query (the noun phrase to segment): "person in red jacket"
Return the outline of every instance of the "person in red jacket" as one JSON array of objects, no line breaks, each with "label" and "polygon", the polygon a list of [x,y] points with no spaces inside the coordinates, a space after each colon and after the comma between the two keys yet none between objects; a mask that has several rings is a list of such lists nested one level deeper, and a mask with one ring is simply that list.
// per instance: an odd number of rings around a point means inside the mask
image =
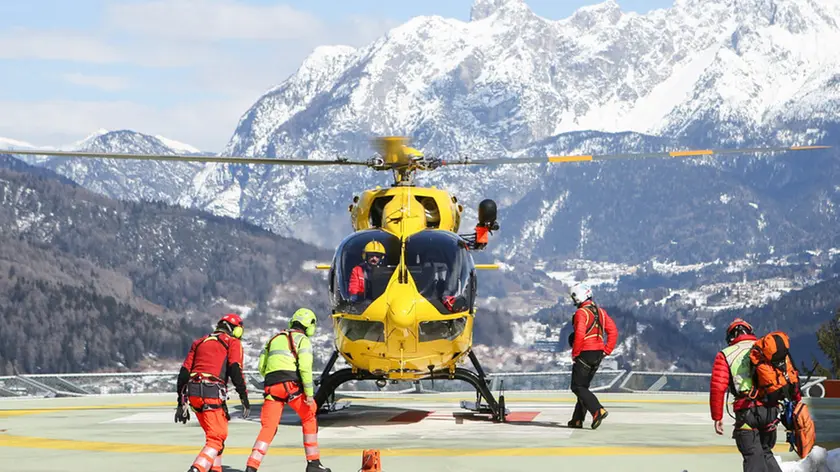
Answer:
[{"label": "person in red jacket", "polygon": [[[772,450],[776,442],[776,426],[778,422],[778,403],[769,404],[759,398],[752,399],[753,383],[750,367],[749,354],[750,350],[757,339],[750,324],[737,317],[726,330],[727,347],[717,353],[712,370],[709,404],[715,431],[719,436],[723,434],[723,412],[727,389],[734,397],[733,411],[735,418],[735,426],[732,436],[743,458],[743,471],[748,472],[781,472],[781,468],[775,459]],[[794,401],[801,401],[801,393],[796,389]]]},{"label": "person in red jacket", "polygon": [[611,354],[617,344],[618,332],[614,322],[604,309],[597,306],[592,299],[592,290],[587,284],[579,283],[571,288],[570,297],[577,308],[572,321],[575,330],[570,337],[573,362],[571,384],[571,390],[578,398],[572,418],[567,425],[572,428],[582,428],[587,410],[592,416],[591,429],[597,429],[608,413],[594,394],[588,388],[604,357]]},{"label": "person in red jacket", "polygon": [[362,253],[363,262],[355,267],[351,272],[348,290],[351,297],[351,301],[355,302],[363,300],[366,295],[366,280],[371,269],[384,263],[386,252],[384,246],[381,242],[373,240],[366,244]]},{"label": "person in red jacket", "polygon": [[222,455],[228,432],[228,422],[230,418],[226,403],[228,378],[232,381],[243,406],[243,418],[247,418],[250,410],[246,384],[242,369],[243,363],[243,353],[241,338],[244,329],[241,317],[235,314],[228,314],[221,318],[213,332],[194,341],[181,367],[177,382],[178,400],[175,421],[185,423],[189,420],[189,408],[192,408],[205,433],[206,440],[205,445],[187,472],[222,472]]}]

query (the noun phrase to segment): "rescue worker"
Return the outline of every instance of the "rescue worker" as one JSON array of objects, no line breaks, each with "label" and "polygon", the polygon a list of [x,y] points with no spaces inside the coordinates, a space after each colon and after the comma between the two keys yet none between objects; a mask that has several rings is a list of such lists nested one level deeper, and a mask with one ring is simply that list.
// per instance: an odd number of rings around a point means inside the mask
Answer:
[{"label": "rescue worker", "polygon": [[383,264],[385,259],[386,252],[384,246],[381,242],[373,240],[367,243],[364,248],[362,254],[363,262],[355,267],[351,272],[348,290],[351,297],[351,301],[355,302],[363,300],[366,295],[366,282],[372,269]]},{"label": "rescue worker", "polygon": [[192,408],[205,433],[206,443],[194,461],[188,472],[221,472],[224,444],[228,434],[228,422],[230,418],[226,402],[228,378],[233,383],[243,406],[243,418],[247,418],[250,410],[245,379],[242,371],[243,355],[241,340],[244,330],[242,319],[239,315],[231,313],[222,317],[213,332],[194,341],[180,370],[177,383],[178,405],[174,421],[185,423],[189,420],[189,408]]},{"label": "rescue worker", "polygon": [[578,397],[572,418],[566,425],[571,428],[582,428],[587,410],[592,416],[591,429],[597,429],[609,413],[601,404],[596,396],[589,389],[592,380],[604,357],[611,354],[617,344],[618,332],[615,323],[605,310],[594,303],[591,289],[586,283],[578,283],[571,288],[570,296],[577,309],[573,316],[574,331],[570,337],[573,362],[571,384],[571,391]]},{"label": "rescue worker", "polygon": [[246,472],[256,472],[260,465],[277,431],[285,403],[291,406],[301,418],[304,448],[307,464],[306,472],[330,472],[329,468],[324,467],[321,463],[317,435],[317,406],[314,398],[312,345],[309,338],[316,332],[316,316],[310,309],[302,308],[295,312],[289,322],[289,328],[280,332],[267,342],[259,358],[259,370],[264,379],[264,401],[261,412],[261,427],[247,462]]},{"label": "rescue worker", "polygon": [[[761,399],[751,399],[748,392],[752,391],[753,385],[749,356],[750,349],[757,340],[751,325],[742,319],[736,318],[726,330],[727,347],[718,352],[715,358],[710,385],[710,409],[715,431],[719,435],[723,434],[723,413],[726,390],[730,391],[734,398],[733,411],[735,418],[735,426],[732,436],[743,458],[743,472],[782,472],[774,457],[772,449],[776,442],[776,428],[778,421],[778,404],[767,404]],[[802,397],[797,388],[793,399],[798,402]]]}]

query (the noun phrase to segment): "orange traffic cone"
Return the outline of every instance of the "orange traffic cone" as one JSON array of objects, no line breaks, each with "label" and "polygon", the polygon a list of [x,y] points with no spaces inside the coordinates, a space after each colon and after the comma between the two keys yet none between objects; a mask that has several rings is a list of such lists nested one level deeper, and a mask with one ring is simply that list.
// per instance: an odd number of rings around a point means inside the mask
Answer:
[{"label": "orange traffic cone", "polygon": [[360,472],[381,472],[380,451],[378,450],[364,450],[362,456],[362,467]]}]

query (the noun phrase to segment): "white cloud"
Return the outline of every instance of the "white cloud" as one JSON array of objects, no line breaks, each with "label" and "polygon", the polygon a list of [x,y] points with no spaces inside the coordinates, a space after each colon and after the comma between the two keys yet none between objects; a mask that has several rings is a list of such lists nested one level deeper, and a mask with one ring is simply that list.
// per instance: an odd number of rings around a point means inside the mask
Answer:
[{"label": "white cloud", "polygon": [[51,60],[65,60],[92,63],[106,63],[119,62],[122,58],[117,50],[100,39],[87,35],[75,32],[47,31],[39,31],[24,29],[15,29],[0,36],[0,59],[24,59],[29,58]]},{"label": "white cloud", "polygon": [[0,136],[7,136],[32,142],[39,146],[60,146],[77,141],[97,129],[104,128],[112,130],[129,129],[152,135],[159,134],[194,146],[210,152],[222,149],[229,139],[242,112],[251,105],[251,100],[233,99],[222,99],[176,104],[166,107],[155,107],[128,101],[74,101],[64,100],[31,102],[15,101],[0,101],[0,110],[4,111],[0,116]]},{"label": "white cloud", "polygon": [[[0,135],[30,140],[39,145],[59,145],[75,141],[99,128],[116,129],[126,128],[149,134],[159,134],[186,142],[208,151],[221,150],[233,132],[242,114],[265,92],[286,79],[315,47],[326,44],[366,45],[398,23],[389,19],[355,16],[332,22],[283,4],[243,4],[228,0],[144,0],[128,2],[105,0],[101,26],[81,31],[39,31],[20,29],[0,34],[0,59],[60,60],[80,63],[128,65],[163,69],[154,78],[141,80],[131,77],[131,69],[107,70],[85,69],[85,75],[72,69],[56,76],[61,80],[110,92],[110,96],[130,88],[132,98],[119,101],[74,101],[73,95],[62,101],[0,102]],[[156,99],[159,94],[177,96],[182,93],[213,98],[158,107],[142,104],[141,96]]]},{"label": "white cloud", "polygon": [[274,39],[296,39],[310,37],[324,30],[326,26],[320,19],[309,13],[297,10],[287,5],[256,5],[239,3],[229,0],[156,0],[136,3],[109,3],[106,7],[106,24],[115,30],[154,35],[160,37],[180,38],[205,41],[216,41],[230,39],[261,40]]},{"label": "white cloud", "polygon": [[68,73],[63,76],[67,82],[77,85],[91,87],[107,91],[115,91],[127,89],[129,82],[125,77],[115,76],[93,75],[78,73]]}]

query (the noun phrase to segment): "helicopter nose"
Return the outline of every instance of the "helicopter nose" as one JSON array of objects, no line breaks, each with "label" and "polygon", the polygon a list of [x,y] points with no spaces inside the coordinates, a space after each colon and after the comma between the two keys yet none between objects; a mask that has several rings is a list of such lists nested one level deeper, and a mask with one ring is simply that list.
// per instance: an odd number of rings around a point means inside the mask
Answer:
[{"label": "helicopter nose", "polygon": [[396,327],[404,329],[413,329],[415,318],[415,309],[416,303],[413,299],[406,297],[397,297],[391,300],[388,310],[388,320]]}]

